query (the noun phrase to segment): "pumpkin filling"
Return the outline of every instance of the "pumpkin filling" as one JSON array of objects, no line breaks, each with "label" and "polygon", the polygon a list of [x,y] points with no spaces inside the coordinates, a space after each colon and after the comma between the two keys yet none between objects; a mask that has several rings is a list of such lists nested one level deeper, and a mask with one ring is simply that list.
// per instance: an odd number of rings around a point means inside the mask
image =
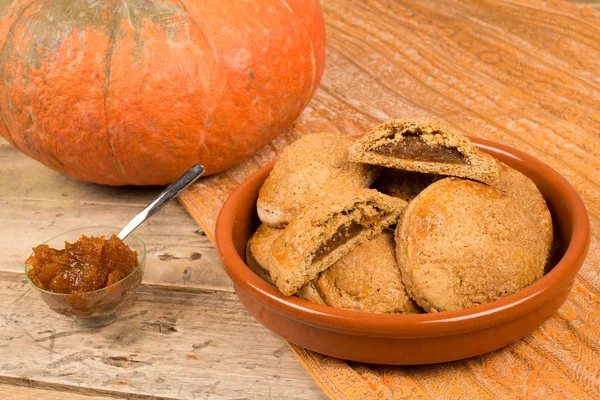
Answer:
[{"label": "pumpkin filling", "polygon": [[344,244],[364,230],[364,226],[354,221],[347,225],[341,225],[333,235],[318,248],[314,254],[313,262],[319,261],[329,254],[334,250]]},{"label": "pumpkin filling", "polygon": [[387,143],[374,148],[372,151],[378,154],[416,161],[437,162],[442,162],[456,164],[466,164],[464,155],[455,148],[442,146],[432,146],[421,139],[420,136],[409,135],[403,137],[402,141]]}]

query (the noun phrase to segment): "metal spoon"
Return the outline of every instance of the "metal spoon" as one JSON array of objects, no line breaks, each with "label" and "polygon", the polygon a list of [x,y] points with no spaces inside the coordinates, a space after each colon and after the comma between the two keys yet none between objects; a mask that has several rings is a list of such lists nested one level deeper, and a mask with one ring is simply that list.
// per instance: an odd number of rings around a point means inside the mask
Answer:
[{"label": "metal spoon", "polygon": [[122,230],[118,235],[121,240],[125,239],[128,235],[146,220],[164,206],[164,205],[203,175],[205,171],[203,166],[199,164],[195,164],[174,182],[170,185],[152,202],[141,212],[132,219]]}]

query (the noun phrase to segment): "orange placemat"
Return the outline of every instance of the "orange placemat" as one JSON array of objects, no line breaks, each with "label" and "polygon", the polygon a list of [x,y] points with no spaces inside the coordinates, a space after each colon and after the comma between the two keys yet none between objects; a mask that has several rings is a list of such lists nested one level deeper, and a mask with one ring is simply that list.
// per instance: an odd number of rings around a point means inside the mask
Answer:
[{"label": "orange placemat", "polygon": [[582,196],[590,214],[592,233],[589,255],[578,276],[570,297],[557,314],[525,338],[507,347],[479,357],[440,365],[403,367],[377,366],[342,361],[289,345],[327,395],[333,399],[399,399],[438,398],[450,399],[523,398],[568,399],[600,398],[600,249],[598,245],[600,206],[600,13],[559,1],[455,0],[438,1],[322,0],[328,35],[327,67],[320,88],[294,127],[242,164],[222,174],[203,179],[180,196],[180,201],[212,239],[218,211],[230,192],[248,175],[277,156],[284,147],[304,133],[322,131],[355,136],[361,135],[382,121],[401,116],[426,116],[436,118],[470,135],[479,136],[518,148],[542,160],[565,176]]}]

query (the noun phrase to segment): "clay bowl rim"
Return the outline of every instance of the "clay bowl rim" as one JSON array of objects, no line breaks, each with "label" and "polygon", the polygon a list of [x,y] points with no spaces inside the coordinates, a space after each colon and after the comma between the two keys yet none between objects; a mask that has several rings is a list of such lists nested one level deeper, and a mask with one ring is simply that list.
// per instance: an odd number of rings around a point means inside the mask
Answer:
[{"label": "clay bowl rim", "polygon": [[521,165],[529,165],[557,189],[567,207],[572,226],[572,235],[562,257],[543,278],[519,292],[490,303],[460,310],[435,313],[402,315],[394,314],[378,314],[346,310],[315,304],[293,296],[286,296],[252,272],[238,254],[233,241],[233,233],[236,217],[246,201],[252,201],[254,206],[258,191],[250,193],[247,188],[263,175],[268,175],[273,166],[274,161],[258,170],[242,182],[227,199],[218,217],[216,227],[216,246],[226,272],[235,285],[270,310],[287,318],[326,330],[362,336],[398,338],[414,338],[437,337],[484,329],[519,317],[538,308],[555,296],[574,279],[585,258],[589,244],[590,230],[589,218],[584,203],[573,187],[560,174],[538,159],[508,146],[479,138],[468,137],[481,150],[499,153]]}]

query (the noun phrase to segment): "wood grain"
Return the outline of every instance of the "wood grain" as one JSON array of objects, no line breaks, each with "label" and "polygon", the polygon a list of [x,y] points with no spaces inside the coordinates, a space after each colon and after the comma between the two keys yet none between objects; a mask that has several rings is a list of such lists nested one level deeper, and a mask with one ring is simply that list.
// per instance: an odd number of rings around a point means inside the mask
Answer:
[{"label": "wood grain", "polygon": [[0,293],[4,306],[0,314],[0,345],[2,353],[0,383],[44,388],[49,386],[55,390],[58,384],[68,387],[85,387],[77,392],[90,395],[113,396],[128,398],[273,398],[313,399],[322,395],[281,339],[267,331],[252,319],[239,303],[236,296],[228,291],[144,285],[136,295],[135,303],[125,310],[115,323],[101,329],[84,329],[66,318],[49,317],[47,307],[39,300],[20,274],[0,272]]},{"label": "wood grain", "polygon": [[[83,394],[79,394],[67,386],[60,386],[57,390],[47,387],[43,389],[33,388],[29,386],[18,386],[0,383],[0,393],[5,399],[18,400],[36,400],[40,399],[47,400],[62,400],[66,398],[73,400],[89,400],[90,396]],[[114,400],[116,397],[108,396],[94,395],[94,400]]]}]

